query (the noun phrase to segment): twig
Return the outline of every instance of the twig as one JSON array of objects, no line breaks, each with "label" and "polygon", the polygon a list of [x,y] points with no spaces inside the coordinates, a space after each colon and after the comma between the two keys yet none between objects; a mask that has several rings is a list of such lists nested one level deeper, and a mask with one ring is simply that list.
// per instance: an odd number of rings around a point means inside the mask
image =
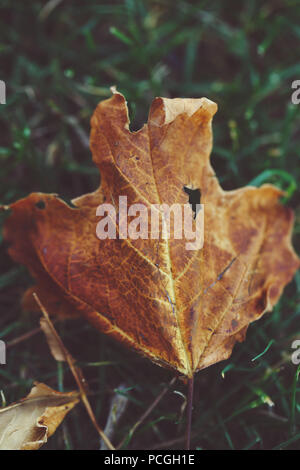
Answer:
[{"label": "twig", "polygon": [[8,342],[6,346],[8,348],[12,347],[30,338],[40,332],[41,332],[41,328],[39,327],[36,328]]},{"label": "twig", "polygon": [[61,350],[62,354],[64,355],[65,359],[69,366],[77,384],[80,391],[82,401],[93,424],[95,428],[105,443],[110,450],[116,450],[112,444],[98,424],[87,397],[84,384],[85,384],[85,380],[82,373],[80,368],[76,365],[74,359],[65,347],[60,337],[56,331],[52,323],[46,310],[42,304],[36,293],[33,293],[33,297],[39,306],[41,310],[49,328]]},{"label": "twig", "polygon": [[[139,426],[140,426],[154,409],[175,382],[177,378],[178,377],[173,377],[171,381],[169,383],[161,392],[155,399],[145,412],[142,415],[134,425],[133,425],[128,434],[131,437]],[[116,449],[120,449],[123,445],[126,440],[126,436],[119,444],[116,448]]]},{"label": "twig", "polygon": [[188,379],[188,385],[187,383],[188,388],[187,405],[187,415],[186,434],[186,450],[190,450],[191,432],[192,417],[193,401],[194,380],[194,377]]}]

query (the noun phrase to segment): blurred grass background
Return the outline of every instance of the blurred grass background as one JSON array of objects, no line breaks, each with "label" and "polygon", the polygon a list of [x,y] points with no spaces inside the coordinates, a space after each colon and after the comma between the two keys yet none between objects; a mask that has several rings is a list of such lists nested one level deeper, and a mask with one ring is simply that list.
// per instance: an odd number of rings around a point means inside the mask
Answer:
[{"label": "blurred grass background", "polygon": [[[272,182],[286,190],[285,203],[296,210],[295,243],[299,242],[299,193],[297,187],[300,171],[299,158],[300,150],[299,127],[300,107],[291,103],[291,82],[300,78],[299,46],[300,32],[300,2],[295,0],[203,1],[140,0],[112,1],[20,1],[0,0],[0,78],[7,83],[7,104],[0,106],[0,147],[1,203],[7,204],[33,191],[56,192],[66,200],[96,188],[99,182],[98,171],[93,167],[88,146],[89,120],[97,103],[110,95],[109,86],[116,85],[129,101],[132,129],[137,129],[145,122],[152,97],[207,97],[219,103],[219,110],[214,120],[214,144],[212,162],[223,187],[230,189],[252,183]],[[299,368],[291,363],[291,342],[300,336],[300,274],[286,289],[274,312],[250,327],[246,342],[236,347],[231,358],[197,374],[193,426],[193,449],[300,449]],[[119,426],[114,440],[116,444],[127,436],[124,448],[183,448],[185,385],[178,380],[136,432],[130,437],[129,430],[171,379],[172,374],[125,350],[84,323],[77,321],[57,326],[65,343],[82,366],[91,388],[91,398],[99,423],[104,427],[113,393],[127,393],[130,405]],[[12,263],[1,244],[0,303],[0,338],[8,342],[7,365],[0,367],[0,384],[2,404],[9,403],[27,394],[33,380],[43,381],[55,388],[69,390],[75,387],[68,368],[54,363],[42,334],[37,334],[26,340],[8,343],[38,327],[38,317],[20,310],[20,296],[31,280],[25,269]],[[77,407],[46,445],[47,449],[94,449],[99,447],[98,438],[84,410]],[[125,384],[127,391],[117,392],[121,384]]]}]

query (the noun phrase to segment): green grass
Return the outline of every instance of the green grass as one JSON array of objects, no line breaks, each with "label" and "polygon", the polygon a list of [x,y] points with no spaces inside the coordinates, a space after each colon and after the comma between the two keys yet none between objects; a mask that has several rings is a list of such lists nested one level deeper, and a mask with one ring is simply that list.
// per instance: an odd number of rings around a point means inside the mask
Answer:
[{"label": "green grass", "polygon": [[[286,190],[287,195],[284,202],[296,210],[295,244],[299,243],[299,195],[298,191],[300,143],[299,134],[300,106],[291,104],[291,82],[300,78],[299,48],[300,28],[300,7],[298,1],[185,1],[83,1],[61,2],[50,13],[42,7],[48,2],[34,0],[30,2],[0,0],[0,78],[7,83],[7,105],[0,105],[0,201],[7,204],[33,191],[56,192],[67,200],[98,187],[99,174],[92,164],[88,147],[89,119],[98,101],[110,95],[109,86],[116,85],[129,101],[132,129],[138,129],[146,119],[150,103],[155,96],[207,97],[217,102],[220,107],[214,121],[214,146],[212,161],[222,185],[229,189],[253,183],[272,182]],[[250,327],[246,342],[235,347],[232,358],[197,374],[196,381],[193,426],[193,447],[201,449],[300,449],[300,390],[296,366],[290,362],[292,340],[300,337],[300,277],[298,273],[272,313]],[[59,330],[67,346],[82,365],[91,388],[91,400],[99,423],[104,427],[112,392],[122,384],[126,385],[130,403],[127,413],[118,427],[115,443],[122,440],[136,421],[170,380],[172,374],[131,353],[81,321],[60,325]],[[8,349],[8,364],[0,367],[0,388],[8,404],[27,394],[33,380],[43,381],[55,388],[71,390],[75,385],[68,369],[57,365],[50,355],[44,337],[39,334]],[[186,386],[178,381],[127,443],[125,448],[132,449],[160,446],[165,442],[175,440],[168,448],[181,448],[183,443],[175,441],[184,434],[184,417],[181,412]],[[9,341],[37,327],[38,317],[21,312],[19,301],[22,293],[31,281],[25,268],[14,265],[1,245],[0,303],[0,338]],[[98,447],[98,438],[83,408],[77,407],[46,445],[48,449],[89,449]],[[89,365],[109,361],[107,365]]]}]

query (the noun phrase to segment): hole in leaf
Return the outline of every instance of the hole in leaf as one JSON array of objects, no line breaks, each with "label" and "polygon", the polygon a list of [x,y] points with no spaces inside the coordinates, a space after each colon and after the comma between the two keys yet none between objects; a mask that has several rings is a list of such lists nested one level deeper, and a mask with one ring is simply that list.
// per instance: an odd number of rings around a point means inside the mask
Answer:
[{"label": "hole in leaf", "polygon": [[200,189],[192,189],[186,186],[184,186],[183,189],[185,193],[189,196],[189,200],[188,201],[192,209],[194,214],[194,217],[195,219],[199,210],[199,207],[197,211],[197,204],[201,204],[200,203],[201,194]]},{"label": "hole in leaf", "polygon": [[74,209],[78,209],[78,207],[73,203],[71,199],[62,195],[60,195],[59,198],[65,202],[70,208]]},{"label": "hole in leaf", "polygon": [[44,201],[43,200],[39,200],[35,205],[38,209],[42,210],[45,209],[46,206]]}]

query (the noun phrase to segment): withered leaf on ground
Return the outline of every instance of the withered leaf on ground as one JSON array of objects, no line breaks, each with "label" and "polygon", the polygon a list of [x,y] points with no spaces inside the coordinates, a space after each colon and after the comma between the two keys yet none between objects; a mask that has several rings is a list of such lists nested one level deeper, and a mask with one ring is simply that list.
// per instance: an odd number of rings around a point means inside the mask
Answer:
[{"label": "withered leaf on ground", "polygon": [[[15,260],[28,266],[37,282],[36,291],[49,312],[77,313],[91,321],[97,328],[160,364],[172,368],[189,377],[196,371],[229,357],[235,342],[244,340],[248,325],[274,306],[299,265],[298,259],[291,245],[293,212],[279,203],[282,191],[271,185],[264,185],[260,188],[248,187],[226,192],[220,186],[209,160],[212,144],[211,120],[218,106],[207,99],[172,99],[156,98],[151,107],[147,125],[137,132],[130,132],[126,101],[121,94],[114,92],[113,96],[99,104],[92,118],[91,147],[94,161],[101,173],[101,187],[93,193],[84,195],[72,201],[76,207],[70,207],[55,195],[35,193],[11,205],[12,214],[6,222],[5,236],[11,245],[9,252]],[[117,206],[119,196],[127,196],[128,204],[141,203],[148,207],[153,204],[186,204],[189,197],[184,188],[199,189],[204,206],[205,228],[203,250],[186,250],[186,239],[100,240],[96,238],[96,208],[103,201]]]},{"label": "withered leaf on ground", "polygon": [[27,397],[16,403],[4,408],[0,408],[0,450],[36,450],[46,443],[48,439],[55,431],[66,415],[79,401],[79,395],[77,392],[61,393],[54,390],[42,383],[36,383]]}]

